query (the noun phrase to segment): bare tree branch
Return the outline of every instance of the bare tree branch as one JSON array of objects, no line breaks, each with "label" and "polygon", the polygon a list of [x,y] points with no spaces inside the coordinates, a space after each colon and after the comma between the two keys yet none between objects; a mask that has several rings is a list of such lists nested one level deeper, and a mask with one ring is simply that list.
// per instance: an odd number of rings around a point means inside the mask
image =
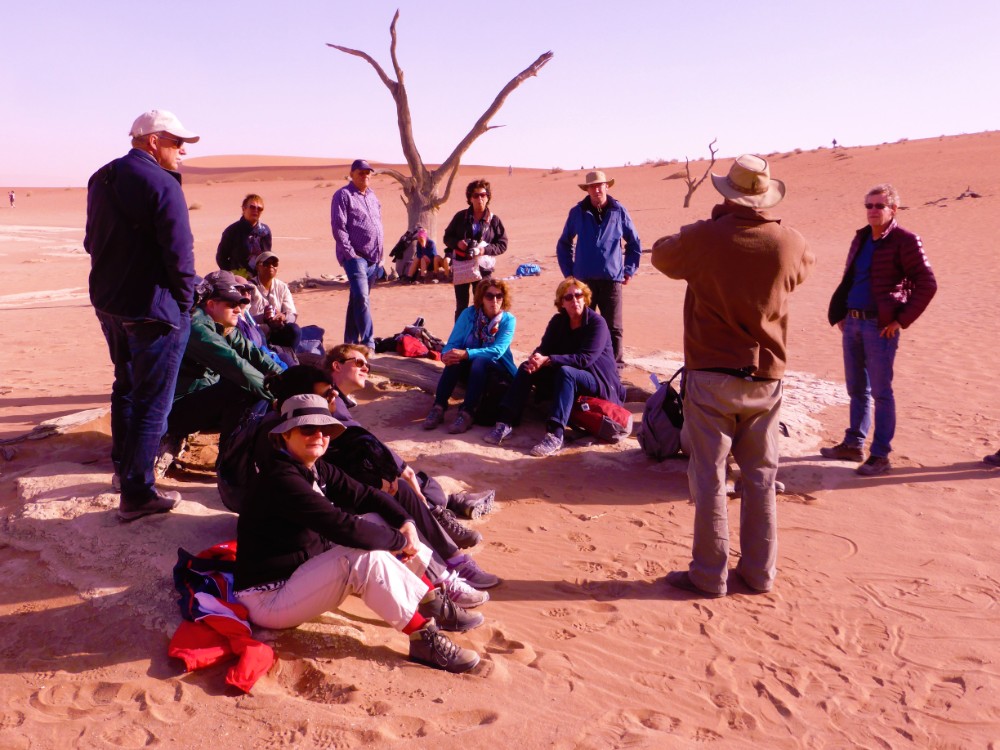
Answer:
[{"label": "bare tree branch", "polygon": [[711,160],[703,176],[697,181],[691,176],[689,159],[686,156],[686,173],[685,182],[687,185],[687,193],[685,197],[683,205],[685,208],[689,207],[690,200],[693,194],[709,175],[716,160],[717,149],[713,148],[718,138],[715,138],[709,145]]},{"label": "bare tree branch", "polygon": [[368,54],[362,51],[338,45],[327,43],[327,46],[338,50],[350,55],[362,58],[372,66],[390,92],[395,97],[398,85],[397,82],[390,79],[380,65]]}]

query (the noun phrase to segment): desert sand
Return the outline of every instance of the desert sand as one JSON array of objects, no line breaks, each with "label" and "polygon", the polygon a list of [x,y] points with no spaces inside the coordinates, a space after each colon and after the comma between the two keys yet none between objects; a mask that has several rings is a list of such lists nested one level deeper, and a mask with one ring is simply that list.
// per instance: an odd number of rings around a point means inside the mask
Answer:
[{"label": "desert sand", "polygon": [[[165,651],[180,618],[170,575],[178,546],[194,552],[235,536],[235,517],[219,501],[210,470],[211,453],[164,481],[185,498],[177,512],[122,525],[110,486],[108,400],[113,369],[87,296],[88,257],[82,249],[85,189],[18,188],[17,209],[0,206],[0,307],[5,355],[0,387],[0,504],[0,748],[486,748],[824,748],[995,748],[1000,737],[1000,547],[997,530],[1000,473],[980,461],[1000,446],[1000,409],[993,394],[998,370],[996,240],[1000,233],[1000,133],[987,133],[872,146],[770,154],[773,175],[787,181],[788,198],[774,211],[806,236],[819,260],[813,276],[793,295],[780,476],[788,491],[779,498],[779,578],[772,594],[701,600],[665,586],[661,576],[688,563],[693,515],[682,459],[653,464],[632,439],[610,446],[581,441],[548,460],[526,455],[544,427],[529,423],[500,449],[482,442],[483,427],[458,437],[419,429],[431,395],[375,375],[358,408],[359,418],[416,465],[456,488],[498,488],[499,511],[474,524],[485,536],[476,560],[505,579],[484,609],[485,625],[456,639],[484,656],[476,672],[458,677],[407,663],[405,638],[377,621],[358,601],[293,631],[256,633],[277,651],[278,664],[246,696],[224,686],[225,666],[188,674]],[[865,222],[861,201],[869,185],[894,182],[903,196],[899,223],[921,235],[941,288],[925,314],[902,337],[895,380],[899,420],[891,474],[866,480],[851,465],[820,459],[819,446],[840,440],[847,416],[839,336],[825,319],[853,231]],[[221,229],[237,219],[243,194],[260,192],[285,281],[338,274],[328,219],[330,195],[346,178],[349,161],[219,157],[189,160],[185,179],[199,273],[211,271]],[[548,320],[559,275],[553,247],[585,170],[545,171],[463,166],[456,186],[480,175],[493,181],[493,204],[512,240],[497,272],[510,275],[520,262],[537,262],[544,274],[514,282],[518,353],[531,351]],[[651,269],[647,258],[625,294],[626,380],[648,392],[650,372],[669,377],[681,360],[683,286]],[[707,181],[684,210],[680,163],[605,168],[617,181],[611,193],[629,208],[645,246],[708,213],[719,198]],[[376,335],[391,335],[422,315],[432,333],[448,336],[454,299],[449,285],[388,285],[373,291]],[[302,321],[324,326],[330,346],[342,331],[347,290],[336,283],[296,293]],[[397,183],[382,175],[373,183],[383,205],[388,246],[406,229]],[[74,427],[40,440],[17,439],[47,421],[89,410]],[[435,240],[465,197],[458,189],[436,223]],[[730,505],[734,556],[738,555],[739,501]]]}]

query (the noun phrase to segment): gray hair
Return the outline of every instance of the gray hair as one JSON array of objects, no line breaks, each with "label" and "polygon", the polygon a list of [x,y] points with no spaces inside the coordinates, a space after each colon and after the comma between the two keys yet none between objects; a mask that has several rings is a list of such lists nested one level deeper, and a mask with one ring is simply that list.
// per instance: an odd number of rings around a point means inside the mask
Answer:
[{"label": "gray hair", "polygon": [[867,193],[866,197],[874,195],[885,195],[890,206],[899,207],[900,203],[899,193],[894,186],[888,183],[884,183],[873,186]]}]

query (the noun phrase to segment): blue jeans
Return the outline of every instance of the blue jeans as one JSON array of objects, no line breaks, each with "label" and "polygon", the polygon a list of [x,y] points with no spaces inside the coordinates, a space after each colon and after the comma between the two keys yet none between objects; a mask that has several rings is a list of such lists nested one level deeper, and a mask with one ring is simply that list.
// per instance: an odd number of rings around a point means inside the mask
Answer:
[{"label": "blue jeans", "polygon": [[844,320],[843,343],[846,388],[850,398],[849,427],[845,432],[844,443],[853,447],[862,447],[872,425],[871,403],[874,399],[874,433],[870,451],[872,456],[887,457],[891,451],[891,443],[894,436],[896,420],[894,397],[892,387],[894,359],[898,348],[900,335],[890,338],[880,337],[878,321],[848,318]]},{"label": "blue jeans", "polygon": [[115,375],[111,397],[112,458],[120,478],[122,502],[131,505],[141,505],[154,497],[154,465],[161,437],[165,433],[178,373],[190,331],[189,315],[182,313],[177,330],[160,321],[134,321],[96,311],[103,332],[107,341]]},{"label": "blue jeans", "polygon": [[599,384],[595,376],[588,371],[567,366],[559,367],[546,367],[529,374],[522,365],[518,370],[512,384],[500,405],[500,421],[513,425],[518,424],[531,392],[532,386],[537,386],[541,396],[552,395],[553,403],[548,422],[549,426],[557,425],[564,429],[568,423],[570,413],[578,395],[598,395]]},{"label": "blue jeans", "polygon": [[497,378],[510,378],[507,369],[503,366],[486,358],[481,357],[462,361],[458,364],[446,366],[438,382],[435,397],[435,403],[445,408],[459,380],[466,380],[466,396],[460,408],[473,416],[478,408],[491,374]]},{"label": "blue jeans", "polygon": [[350,292],[345,323],[344,343],[360,343],[374,350],[374,334],[369,297],[370,285],[377,280],[377,274],[380,266],[359,257],[346,260],[343,266],[349,282]]}]

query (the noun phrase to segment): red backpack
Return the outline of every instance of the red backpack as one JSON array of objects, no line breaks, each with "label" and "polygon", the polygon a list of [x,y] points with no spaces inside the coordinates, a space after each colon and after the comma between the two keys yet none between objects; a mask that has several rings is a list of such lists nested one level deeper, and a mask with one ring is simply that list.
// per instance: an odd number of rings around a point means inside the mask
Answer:
[{"label": "red backpack", "polygon": [[569,422],[570,426],[593,435],[607,442],[618,442],[626,438],[631,434],[633,425],[633,414],[624,407],[596,397],[586,396],[578,396],[570,415]]}]

